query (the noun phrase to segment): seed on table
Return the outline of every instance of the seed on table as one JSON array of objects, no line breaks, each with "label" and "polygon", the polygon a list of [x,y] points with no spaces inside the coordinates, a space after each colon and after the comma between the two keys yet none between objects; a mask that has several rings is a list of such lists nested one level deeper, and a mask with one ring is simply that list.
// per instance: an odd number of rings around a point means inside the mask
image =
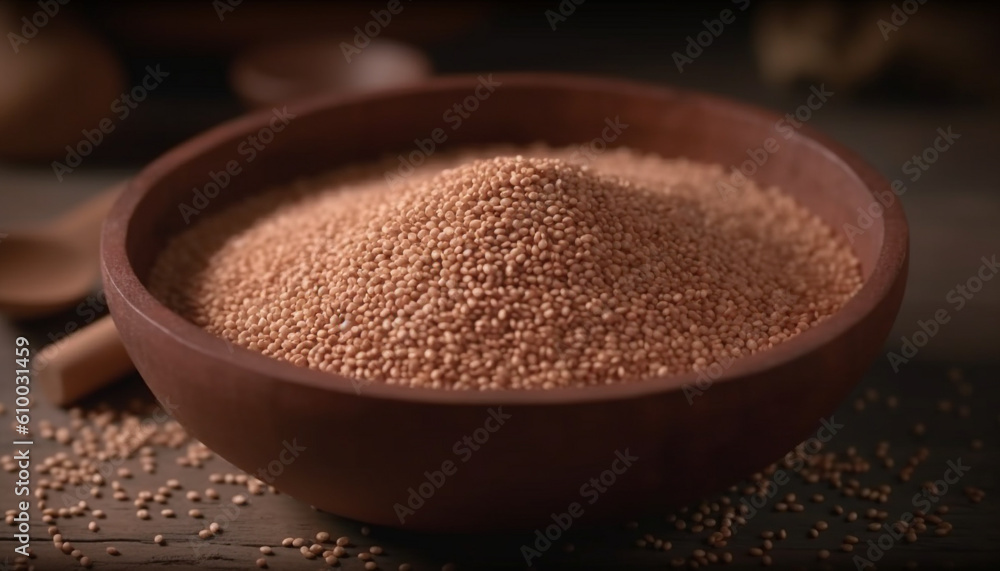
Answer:
[{"label": "seed on table", "polygon": [[164,509],[160,511],[162,516],[167,518],[171,518],[175,517],[175,513],[174,510],[170,509]]},{"label": "seed on table", "polygon": [[878,531],[882,528],[882,524],[873,522],[868,525],[868,530],[873,532]]},{"label": "seed on table", "polygon": [[209,530],[207,529],[203,529],[198,532],[199,537],[202,539],[208,539],[212,537],[213,537],[213,533]]},{"label": "seed on table", "polygon": [[99,530],[99,526],[98,525],[95,521],[91,521],[88,525],[88,529],[93,532],[97,532]]},{"label": "seed on table", "polygon": [[817,529],[813,528],[807,532],[807,536],[812,539],[816,539],[819,535],[819,531]]},{"label": "seed on table", "polygon": [[202,512],[200,510],[196,509],[190,509],[188,512],[189,517],[196,518],[202,518],[203,516]]},{"label": "seed on table", "polygon": [[768,539],[763,541],[762,548],[766,551],[773,549],[773,543],[772,541]]},{"label": "seed on table", "polygon": [[818,559],[824,560],[829,558],[830,554],[829,550],[824,549],[822,549],[818,551],[817,555]]},{"label": "seed on table", "polygon": [[200,494],[196,490],[191,490],[186,493],[186,499],[193,502],[197,502],[201,500]]},{"label": "seed on table", "polygon": [[750,555],[759,557],[759,556],[763,555],[763,551],[761,548],[757,547],[753,547],[748,550]]},{"label": "seed on table", "polygon": [[242,505],[246,505],[247,501],[247,498],[243,495],[235,495],[232,499],[232,503],[242,506]]},{"label": "seed on table", "polygon": [[346,549],[343,546],[337,545],[332,551],[335,557],[343,557],[347,555]]},{"label": "seed on table", "polygon": [[849,552],[853,551],[854,547],[852,544],[848,544],[846,543],[841,545],[840,549],[845,552]]},{"label": "seed on table", "polygon": [[824,530],[828,529],[828,524],[825,520],[820,520],[815,523],[815,528],[820,531],[824,531]]},{"label": "seed on table", "polygon": [[256,565],[260,568],[266,568],[268,567],[268,563],[266,559],[264,558],[260,558],[256,560]]},{"label": "seed on table", "polygon": [[310,546],[309,545],[309,550],[313,553],[317,555],[320,555],[324,550],[324,546],[323,548],[322,544],[317,543]]},{"label": "seed on table", "polygon": [[112,556],[116,556],[120,555],[120,552],[115,548],[116,547],[110,546],[106,548],[106,552],[107,554]]},{"label": "seed on table", "polygon": [[204,492],[206,497],[210,499],[216,500],[220,498],[220,496],[218,492],[213,488],[206,488],[205,492]]},{"label": "seed on table", "polygon": [[398,571],[412,571],[412,566],[408,563],[399,564]]},{"label": "seed on table", "polygon": [[83,556],[79,558],[80,565],[86,568],[88,568],[92,567],[92,563],[88,556]]},{"label": "seed on table", "polygon": [[923,436],[926,431],[926,426],[922,423],[916,423],[912,428],[913,434],[917,436]]},{"label": "seed on table", "polygon": [[213,534],[217,534],[221,532],[221,525],[217,522],[212,522],[209,527],[209,529]]},{"label": "seed on table", "polygon": [[209,480],[213,483],[223,483],[224,479],[224,477],[220,474],[216,473],[212,473],[211,475],[210,473]]},{"label": "seed on table", "polygon": [[330,533],[323,531],[316,533],[315,538],[317,542],[324,543],[330,540]]},{"label": "seed on table", "polygon": [[155,544],[162,545],[164,544],[164,536],[160,534],[158,534],[154,536],[153,541]]},{"label": "seed on table", "polygon": [[67,541],[62,543],[61,550],[66,554],[71,554],[74,549],[73,545],[71,544],[72,543]]},{"label": "seed on table", "polygon": [[281,545],[284,547],[292,547],[293,545],[294,539],[290,537],[287,537],[282,540]]},{"label": "seed on table", "polygon": [[859,543],[859,539],[855,536],[851,535],[847,535],[844,539],[844,543],[852,544],[856,544]]},{"label": "seed on table", "polygon": [[365,571],[373,571],[378,568],[377,564],[373,561],[369,561],[364,564]]},{"label": "seed on table", "polygon": [[381,555],[383,552],[383,548],[379,546],[373,546],[369,548],[370,553],[374,555]]},{"label": "seed on table", "polygon": [[102,519],[106,517],[105,513],[103,510],[97,509],[92,512],[93,516],[98,519]]},{"label": "seed on table", "polygon": [[847,515],[845,519],[849,522],[853,522],[857,520],[858,516],[857,512],[852,511],[847,514]]},{"label": "seed on table", "polygon": [[292,546],[297,548],[301,547],[305,544],[305,540],[302,538],[294,538],[292,542]]},{"label": "seed on table", "polygon": [[300,553],[307,559],[314,559],[318,556],[313,552],[306,546],[302,546],[300,549]]},{"label": "seed on table", "polygon": [[339,562],[338,558],[332,555],[328,555],[324,559],[328,566],[335,566],[339,564]]},{"label": "seed on table", "polygon": [[362,553],[358,553],[357,557],[363,561],[367,561],[372,559],[372,554],[365,552],[360,552]]},{"label": "seed on table", "polygon": [[141,509],[136,512],[136,515],[139,519],[148,520],[150,517],[149,511],[145,509]]},{"label": "seed on table", "polygon": [[350,545],[350,539],[346,536],[341,536],[343,537],[339,537],[336,541],[336,545],[338,546],[345,547]]},{"label": "seed on table", "polygon": [[273,551],[271,547],[267,546],[261,546],[259,549],[260,552],[265,555],[272,555]]}]

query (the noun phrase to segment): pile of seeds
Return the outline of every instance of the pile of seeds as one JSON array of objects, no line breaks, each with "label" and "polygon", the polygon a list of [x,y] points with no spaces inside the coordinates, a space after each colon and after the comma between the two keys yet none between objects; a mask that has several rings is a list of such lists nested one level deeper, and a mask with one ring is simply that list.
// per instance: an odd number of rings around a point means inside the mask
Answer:
[{"label": "pile of seeds", "polygon": [[861,285],[858,263],[844,239],[781,192],[748,184],[739,193],[720,195],[715,186],[727,176],[722,167],[645,156],[629,151],[610,152],[590,166],[567,160],[572,150],[535,148],[522,154],[497,156],[485,149],[478,159],[444,157],[427,163],[404,183],[390,188],[379,167],[357,168],[272,191],[205,220],[173,241],[153,269],[150,288],[166,304],[215,335],[278,359],[355,378],[417,387],[484,390],[594,386],[687,372],[773,347],[835,313]]}]

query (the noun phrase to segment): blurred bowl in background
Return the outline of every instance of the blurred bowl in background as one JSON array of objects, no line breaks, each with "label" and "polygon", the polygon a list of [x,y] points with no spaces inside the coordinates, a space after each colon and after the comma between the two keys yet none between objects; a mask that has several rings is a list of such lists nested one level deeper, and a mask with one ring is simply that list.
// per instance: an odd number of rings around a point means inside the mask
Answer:
[{"label": "blurred bowl in background", "polygon": [[[96,131],[103,119],[117,120],[111,107],[126,87],[125,73],[117,57],[103,40],[69,14],[59,13],[43,20],[45,24],[39,27],[31,21],[32,13],[22,14],[9,3],[0,6],[0,29],[7,31],[11,46],[0,50],[0,134],[0,157],[17,160],[65,160],[67,145],[76,146],[84,137],[83,130]],[[38,9],[35,4],[27,4],[28,9]],[[26,15],[29,19],[27,24],[20,18]]]},{"label": "blurred bowl in background", "polygon": [[417,81],[430,75],[432,70],[431,62],[419,49],[393,40],[375,39],[363,47],[356,47],[353,38],[320,38],[264,44],[248,50],[235,60],[230,71],[230,85],[248,108],[268,107],[293,99],[330,92],[358,92],[398,86]]}]

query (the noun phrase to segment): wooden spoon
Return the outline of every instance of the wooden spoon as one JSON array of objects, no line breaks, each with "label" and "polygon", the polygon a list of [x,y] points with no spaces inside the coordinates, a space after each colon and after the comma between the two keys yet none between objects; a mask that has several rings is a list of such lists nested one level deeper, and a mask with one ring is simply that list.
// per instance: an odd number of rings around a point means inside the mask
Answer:
[{"label": "wooden spoon", "polygon": [[13,233],[0,239],[0,312],[15,318],[29,318],[57,312],[70,307],[89,292],[98,282],[100,230],[104,218],[123,187],[118,185],[85,202],[67,214],[40,228]]},{"label": "wooden spoon", "polygon": [[119,379],[135,369],[122,343],[111,316],[105,316],[84,328],[42,349],[36,357],[34,367],[35,381],[41,385],[43,392],[53,405],[65,406]]}]

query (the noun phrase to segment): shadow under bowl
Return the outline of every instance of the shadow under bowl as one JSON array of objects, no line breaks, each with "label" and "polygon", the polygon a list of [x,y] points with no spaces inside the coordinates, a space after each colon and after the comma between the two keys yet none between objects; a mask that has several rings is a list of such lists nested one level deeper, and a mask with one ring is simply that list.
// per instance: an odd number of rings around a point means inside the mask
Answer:
[{"label": "shadow under bowl", "polygon": [[[228,122],[170,151],[136,176],[107,219],[103,233],[102,268],[110,309],[131,358],[155,395],[193,435],[230,462],[300,500],[336,514],[376,524],[428,531],[531,530],[578,501],[588,521],[631,517],[652,510],[674,507],[721,489],[773,461],[814,432],[848,394],[878,353],[897,313],[906,281],[908,229],[898,199],[851,243],[863,267],[864,286],[836,315],[776,348],[735,361],[713,378],[685,374],[599,388],[495,392],[437,391],[367,383],[287,364],[233,345],[200,329],[154,299],[144,283],[167,240],[194,222],[252,194],[299,177],[394,152],[409,155],[438,128],[447,137],[440,149],[494,143],[570,145],[599,140],[608,120],[627,124],[613,144],[706,162],[737,166],[771,137],[779,147],[752,177],[763,184],[778,185],[838,231],[856,222],[857,211],[876,202],[875,193],[892,192],[887,181],[853,153],[807,128],[779,132],[778,115],[718,97],[615,80],[536,74],[438,78],[416,86],[354,96],[329,96],[288,106],[290,121],[265,110]],[[622,470],[625,455],[635,459],[596,502],[582,485],[613,467]],[[249,139],[272,129],[269,143],[251,159],[240,152]],[[475,99],[477,108],[458,122],[447,111]],[[217,181],[228,167],[235,172],[222,189]],[[703,390],[689,402],[683,386]]]}]

